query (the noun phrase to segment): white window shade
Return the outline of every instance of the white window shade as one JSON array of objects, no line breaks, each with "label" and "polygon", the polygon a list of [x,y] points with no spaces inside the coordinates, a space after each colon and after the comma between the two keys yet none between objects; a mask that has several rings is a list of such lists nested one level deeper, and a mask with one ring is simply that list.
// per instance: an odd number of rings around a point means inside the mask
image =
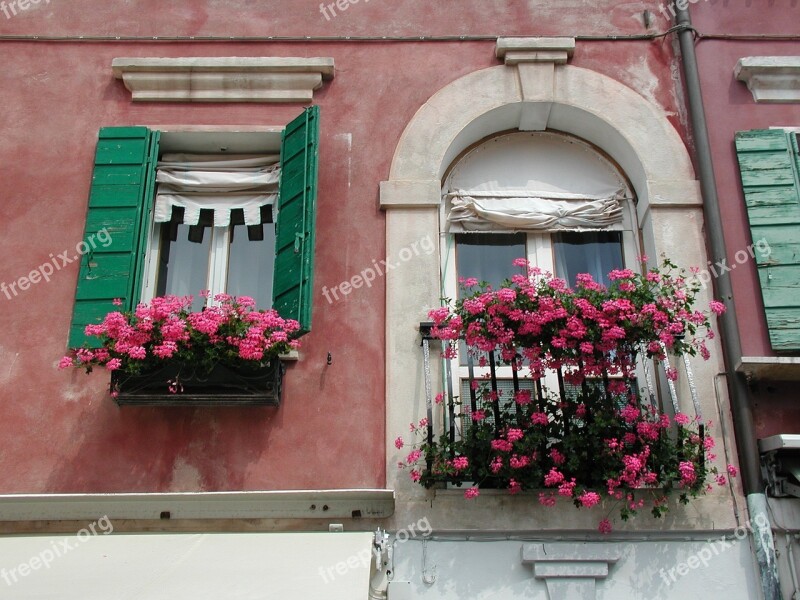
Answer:
[{"label": "white window shade", "polygon": [[541,193],[530,196],[483,195],[478,197],[464,192],[450,194],[452,207],[447,220],[453,225],[460,226],[463,231],[532,230],[554,231],[561,230],[601,229],[608,228],[622,221],[622,211],[620,203],[621,193],[610,197],[573,196],[566,198],[548,197]]},{"label": "white window shade", "polygon": [[451,232],[522,231],[526,230],[549,231],[611,229],[623,222],[622,200],[631,196],[625,181],[613,165],[587,144],[566,136],[537,132],[521,132],[494,138],[474,148],[459,161],[448,176],[445,191],[448,227]]},{"label": "white window shade", "polygon": [[231,210],[243,209],[245,225],[258,225],[262,223],[261,207],[274,205],[277,196],[280,173],[277,156],[165,154],[158,164],[156,177],[157,185],[154,214],[154,220],[158,223],[169,222],[173,216],[173,208],[180,207],[184,209],[182,223],[189,225],[199,224],[201,210],[214,210],[214,227],[227,227],[231,220]]}]

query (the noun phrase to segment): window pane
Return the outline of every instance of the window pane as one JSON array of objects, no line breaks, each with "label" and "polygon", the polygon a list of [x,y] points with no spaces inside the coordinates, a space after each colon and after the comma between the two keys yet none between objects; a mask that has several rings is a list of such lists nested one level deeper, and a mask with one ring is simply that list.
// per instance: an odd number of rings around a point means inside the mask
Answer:
[{"label": "window pane", "polygon": [[228,270],[227,293],[236,296],[246,295],[255,298],[258,309],[269,309],[272,305],[272,294],[275,239],[275,223],[267,223],[263,225],[264,231],[263,240],[253,241],[249,240],[247,227],[243,225],[232,225]]},{"label": "window pane", "polygon": [[158,295],[172,294],[177,295],[195,295],[192,311],[200,311],[205,304],[205,298],[199,296],[199,292],[207,288],[211,235],[211,228],[202,228],[203,233],[202,242],[189,241],[189,226],[184,224],[166,223],[162,225],[161,249],[159,256],[159,264],[157,290]]},{"label": "window pane", "polygon": [[610,282],[607,277],[610,271],[624,268],[622,248],[622,232],[567,232],[553,234],[553,242],[556,276],[565,279],[570,286],[575,286],[576,274],[589,273],[598,282],[608,286]]},{"label": "window pane", "polygon": [[457,277],[462,278],[476,277],[480,283],[485,281],[495,289],[501,287],[502,282],[515,274],[524,274],[524,269],[516,267],[512,264],[516,258],[526,258],[526,233],[517,234],[460,234],[456,236]]},{"label": "window pane", "polygon": [[[505,279],[509,279],[513,274],[524,274],[524,268],[513,266],[513,261],[518,258],[526,258],[526,233],[518,234],[462,234],[456,235],[456,264],[458,278],[467,278],[474,277],[480,282],[487,282],[494,289],[499,289]],[[459,344],[460,365],[464,366],[468,364],[468,356],[465,342],[461,340]],[[474,358],[477,366],[480,354]]]}]

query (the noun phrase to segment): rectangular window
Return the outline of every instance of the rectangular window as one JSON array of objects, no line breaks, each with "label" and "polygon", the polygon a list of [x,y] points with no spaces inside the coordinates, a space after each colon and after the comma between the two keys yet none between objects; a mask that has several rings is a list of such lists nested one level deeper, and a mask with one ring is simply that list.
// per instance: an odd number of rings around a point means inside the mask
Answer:
[{"label": "rectangular window", "polygon": [[[197,297],[199,290],[210,290],[211,296],[223,292],[236,296],[250,296],[254,298],[259,309],[269,309],[272,304],[272,282],[274,266],[275,224],[270,222],[254,226],[245,226],[240,211],[233,211],[231,225],[221,228],[212,226],[210,216],[201,216],[199,226],[190,226],[182,223],[180,215],[167,223],[155,225],[153,234],[154,244],[150,247],[158,247],[157,256],[152,256],[148,262],[149,268],[156,269],[154,295],[196,295],[193,310],[200,310],[205,303],[203,298]],[[144,300],[150,299],[146,290]]]},{"label": "rectangular window", "polygon": [[[173,146],[173,152],[164,152],[157,164],[156,181],[155,219],[148,252],[143,300],[168,294],[197,296],[200,290],[209,290],[208,305],[218,293],[253,296],[259,309],[270,309],[275,246],[274,204],[277,197],[279,175],[277,147],[274,154],[235,154],[244,145],[236,134],[229,134],[222,144],[218,136],[213,143],[227,150],[225,154],[195,153],[174,153],[184,145],[195,148],[211,141],[206,136],[197,134],[174,137],[162,133],[161,146]],[[269,135],[258,148],[264,153],[271,151]],[[202,307],[204,299],[196,297],[194,308]]]},{"label": "rectangular window", "polygon": [[[112,240],[110,244],[82,257],[69,343],[70,348],[99,342],[84,335],[85,325],[100,322],[108,312],[120,309],[111,301],[121,299],[123,309],[131,310],[141,299],[164,293],[196,294],[203,289],[255,296],[261,308],[273,307],[284,317],[298,320],[304,333],[311,327],[319,129],[319,107],[310,107],[284,128],[271,151],[279,153],[280,177],[276,198],[268,212],[257,215],[252,205],[227,211],[228,217],[216,209],[212,218],[200,203],[172,208],[172,215],[164,219],[154,217],[163,207],[154,206],[157,161],[164,150],[203,153],[210,144],[219,152],[254,154],[266,134],[248,131],[226,136],[224,132],[186,132],[182,134],[163,133],[142,127],[102,128],[99,135],[84,238],[88,238],[105,228]],[[183,147],[170,147],[178,141],[189,144]],[[242,148],[227,147],[231,139]],[[211,219],[224,219],[213,228]]]}]

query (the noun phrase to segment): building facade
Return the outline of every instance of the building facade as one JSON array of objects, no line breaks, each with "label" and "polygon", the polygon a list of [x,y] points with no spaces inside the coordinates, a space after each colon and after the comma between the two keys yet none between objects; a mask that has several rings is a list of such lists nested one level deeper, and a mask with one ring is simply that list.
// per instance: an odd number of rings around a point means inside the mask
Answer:
[{"label": "building facade", "polygon": [[[794,443],[797,427],[791,392],[796,375],[797,340],[791,289],[798,281],[792,272],[796,230],[791,224],[798,195],[797,179],[798,59],[796,3],[764,7],[754,3],[727,11],[725,5],[698,4],[692,11],[694,25],[708,35],[708,39],[697,43],[697,55],[706,114],[709,146],[713,159],[713,178],[718,194],[726,252],[715,257],[716,268],[728,275],[741,348],[730,357],[729,367],[736,370],[746,392],[744,405],[751,414],[753,436],[759,445],[746,453],[750,461],[755,454],[760,455],[760,469],[746,491],[750,498],[765,490],[773,530],[781,590],[784,598],[792,597],[797,591],[794,532],[797,527],[796,509],[797,495],[792,493]],[[762,249],[755,260],[744,260],[741,250],[756,242]]]},{"label": "building facade", "polygon": [[[3,405],[0,569],[9,597],[54,597],[69,582],[76,598],[101,598],[110,584],[134,597],[341,598],[590,598],[769,597],[776,542],[738,477],[684,506],[675,501],[661,520],[646,513],[624,522],[610,499],[579,511],[567,500],[543,507],[536,493],[484,488],[475,499],[453,485],[420,486],[397,464],[407,462],[408,425],[429,417],[437,437],[448,420],[449,398],[468,395],[466,367],[443,360],[441,343],[425,334],[430,311],[455,294],[469,251],[491,257],[499,245],[563,276],[569,234],[592,234],[597,268],[637,268],[641,254],[709,272],[717,258],[707,245],[708,220],[678,38],[688,27],[670,31],[682,10],[657,3],[476,2],[398,5],[369,0],[160,4],[153,2],[15,2],[0,4],[3,180],[0,277],[0,378],[8,400]],[[302,324],[299,350],[281,358],[280,389],[267,406],[224,406],[217,389],[199,406],[130,405],[109,395],[109,372],[56,368],[67,348],[83,342],[82,330],[120,302],[127,307],[163,294],[202,290],[252,295]],[[750,56],[793,55],[791,42],[703,40],[697,48],[727,246],[731,253],[759,242],[748,231],[733,141],[735,130],[796,126],[796,107],[759,104],[732,74],[737,60]],[[679,361],[674,393],[658,363],[645,377],[660,407],[712,422],[718,470],[740,465],[742,419],[730,390],[737,357],[725,356],[719,336],[709,342],[710,360]],[[697,32],[794,34],[785,9],[740,7],[707,2],[690,7]],[[774,357],[757,290],[757,265],[747,261],[730,274],[744,357]],[[525,225],[486,226],[485,198],[618,206],[613,216],[601,209],[582,224],[532,225],[550,214],[537,203]],[[754,387],[751,406],[758,438],[792,431],[791,383]],[[255,157],[262,187],[220,190],[189,173],[218,171],[217,162]],[[716,273],[701,285],[699,304],[707,305],[720,287]],[[787,598],[791,593],[791,565],[781,551],[780,579]],[[452,217],[456,198],[469,214],[459,224]],[[238,162],[228,183],[253,166]],[[611,534],[597,531],[603,519],[610,520]],[[517,234],[509,244],[492,236]]]}]

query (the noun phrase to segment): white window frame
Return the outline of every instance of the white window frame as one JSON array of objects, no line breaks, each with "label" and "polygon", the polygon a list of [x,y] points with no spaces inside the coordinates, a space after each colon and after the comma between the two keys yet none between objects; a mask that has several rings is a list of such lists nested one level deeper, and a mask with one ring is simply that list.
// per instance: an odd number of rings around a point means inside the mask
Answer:
[{"label": "white window frame", "polygon": [[[159,155],[165,152],[252,154],[279,154],[281,147],[281,137],[284,127],[255,127],[249,128],[222,129],[216,127],[160,130]],[[234,225],[223,227],[208,227],[211,231],[211,239],[206,284],[210,293],[206,301],[206,307],[214,303],[213,298],[217,293],[226,293],[230,252],[230,236]],[[141,301],[148,302],[156,296],[162,231],[166,223],[155,223],[151,216]],[[260,309],[267,309],[271,306],[259,306]]]},{"label": "white window frame", "polygon": [[[458,280],[455,235],[471,235],[460,231],[450,232],[447,217],[449,210],[446,193],[450,188],[450,174],[454,171],[451,167],[443,185],[442,201],[440,206],[441,266],[441,287],[444,297],[454,301],[458,296]],[[618,231],[622,233],[622,243],[623,265],[635,272],[641,273],[641,266],[638,259],[641,255],[640,236],[634,195],[630,185],[626,183],[624,197],[621,201],[622,211],[622,222],[615,225],[598,231]],[[553,235],[559,232],[529,231],[526,236],[526,257],[530,264],[555,275],[555,263]],[[468,365],[461,365],[461,358],[457,347],[456,356],[452,359],[451,380],[445,383],[450,385],[454,396],[461,396],[462,382],[469,379]],[[559,389],[556,372],[545,374],[541,381],[546,394],[549,391],[557,394]],[[512,368],[508,366],[496,366],[495,373],[497,379],[511,381],[513,377]],[[475,380],[489,377],[490,367],[480,367],[476,362],[472,368]],[[640,360],[636,366],[636,373],[639,389],[645,382],[644,369]],[[622,181],[627,181],[616,166],[597,152],[598,159],[604,162],[619,175]],[[510,231],[487,231],[481,233],[494,234],[515,233]],[[469,403],[469,398],[460,398],[462,408]],[[518,372],[519,380],[528,379],[522,370]],[[461,411],[456,408],[456,421],[461,422]],[[566,229],[562,232],[576,231]],[[459,162],[455,160],[453,167]]]}]

